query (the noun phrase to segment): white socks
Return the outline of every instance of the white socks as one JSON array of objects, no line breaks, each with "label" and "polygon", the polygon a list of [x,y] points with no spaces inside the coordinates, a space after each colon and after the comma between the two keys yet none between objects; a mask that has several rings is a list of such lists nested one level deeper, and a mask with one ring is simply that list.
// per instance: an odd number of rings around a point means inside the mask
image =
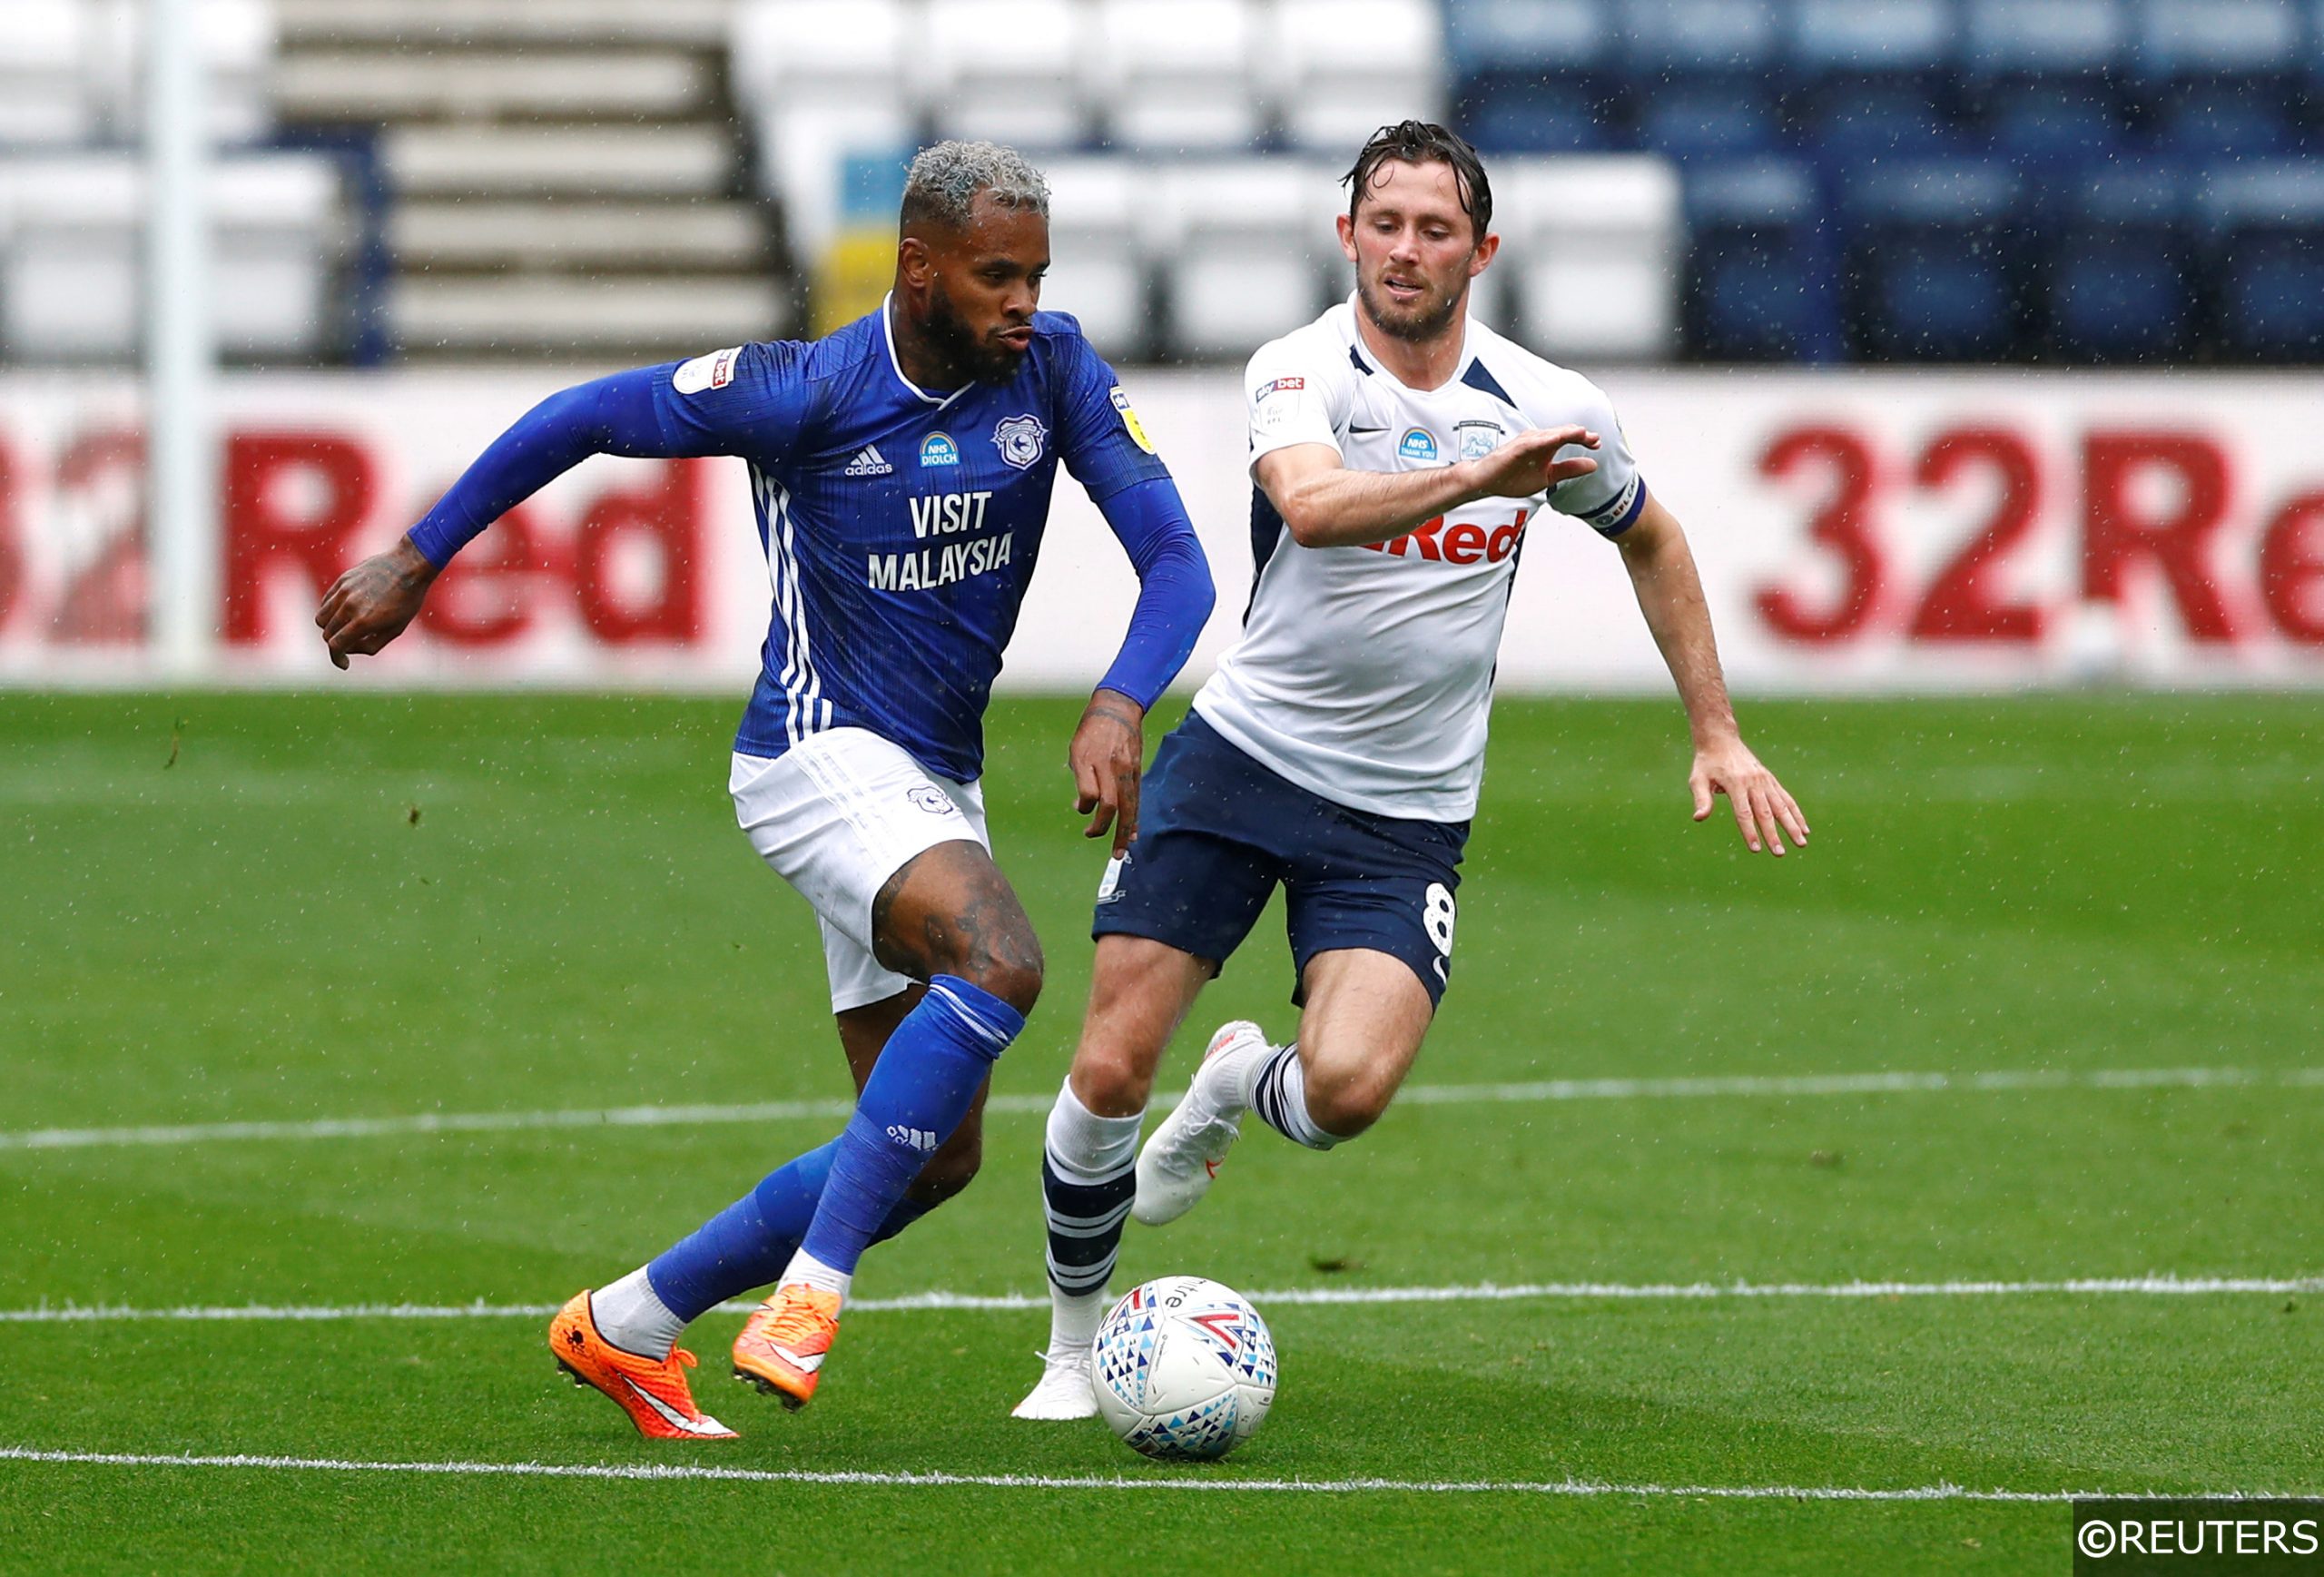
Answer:
[{"label": "white socks", "polygon": [[1122,1168],[1134,1165],[1143,1121],[1143,1112],[1121,1117],[1101,1117],[1088,1110],[1073,1091],[1069,1079],[1063,1085],[1046,1123],[1047,1153],[1077,1181],[1096,1181],[1118,1174]]},{"label": "white socks", "polygon": [[591,1293],[590,1313],[600,1335],[615,1347],[648,1358],[666,1360],[684,1327],[684,1322],[664,1304],[653,1288],[644,1266],[605,1287]]},{"label": "white socks", "polygon": [[1107,1307],[1107,1286],[1117,1256],[1123,1226],[1136,1193],[1135,1163],[1144,1116],[1102,1117],[1089,1111],[1066,1082],[1048,1119],[1043,1170],[1044,1215],[1048,1236],[1048,1269],[1052,1294],[1051,1354],[1088,1351]]},{"label": "white socks", "polygon": [[795,1252],[780,1279],[780,1285],[803,1283],[817,1289],[837,1294],[844,1300],[852,1286],[852,1273],[839,1270],[806,1253],[803,1248]]}]

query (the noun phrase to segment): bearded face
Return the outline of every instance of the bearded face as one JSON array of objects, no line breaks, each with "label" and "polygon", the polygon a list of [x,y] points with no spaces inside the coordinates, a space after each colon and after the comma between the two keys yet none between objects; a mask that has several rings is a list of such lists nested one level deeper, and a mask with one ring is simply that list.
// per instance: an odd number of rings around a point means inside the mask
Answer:
[{"label": "bearded face", "polygon": [[1002,385],[1015,377],[1029,348],[1029,328],[1003,315],[990,320],[981,333],[960,310],[940,276],[931,285],[924,331],[932,348],[959,375],[960,381]]},{"label": "bearded face", "polygon": [[1426,341],[1442,334],[1464,307],[1469,283],[1465,266],[1456,270],[1451,279],[1431,278],[1423,269],[1413,266],[1399,268],[1384,259],[1370,275],[1359,269],[1357,288],[1360,302],[1374,323],[1389,337],[1410,341]]},{"label": "bearded face", "polygon": [[1497,242],[1491,237],[1479,238],[1473,219],[1462,207],[1457,177],[1450,165],[1435,161],[1415,163],[1392,159],[1381,162],[1351,214],[1340,221],[1343,246],[1355,267],[1358,301],[1366,318],[1382,334],[1405,341],[1431,341],[1446,333],[1464,311],[1471,280],[1482,270]]}]

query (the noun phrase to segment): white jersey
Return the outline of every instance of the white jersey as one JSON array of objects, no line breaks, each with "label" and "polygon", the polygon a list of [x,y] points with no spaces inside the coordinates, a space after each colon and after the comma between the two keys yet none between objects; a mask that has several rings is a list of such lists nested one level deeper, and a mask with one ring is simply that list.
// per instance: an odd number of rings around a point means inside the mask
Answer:
[{"label": "white jersey", "polygon": [[1478,802],[1494,665],[1519,553],[1545,506],[1614,537],[1638,517],[1646,495],[1609,400],[1589,379],[1536,356],[1472,319],[1453,377],[1433,391],[1409,389],[1378,363],[1360,341],[1352,301],[1258,350],[1246,371],[1252,460],[1293,444],[1327,444],[1350,469],[1386,472],[1423,469],[1481,456],[1523,429],[1579,424],[1601,437],[1594,456],[1599,468],[1542,495],[1476,500],[1383,545],[1312,548],[1296,544],[1262,490],[1254,488],[1252,533],[1257,571],[1243,635],[1195,698],[1194,708],[1228,741],[1281,775],[1337,803],[1382,815],[1452,823],[1471,818]]}]

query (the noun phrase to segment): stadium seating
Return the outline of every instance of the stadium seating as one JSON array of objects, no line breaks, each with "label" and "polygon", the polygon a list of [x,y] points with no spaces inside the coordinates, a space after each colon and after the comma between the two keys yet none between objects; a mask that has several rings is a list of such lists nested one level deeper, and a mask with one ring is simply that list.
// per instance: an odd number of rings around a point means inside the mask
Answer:
[{"label": "stadium seating", "polygon": [[[0,12],[0,150],[12,145],[68,146],[132,141],[142,132],[144,0],[8,0]],[[275,52],[274,19],[267,0],[200,0],[193,11],[194,34],[207,70],[208,109],[212,133],[222,143],[245,143],[263,139],[272,127],[268,80]]]},{"label": "stadium seating", "polygon": [[1436,0],[1274,0],[1272,34],[1261,38],[1264,58],[1275,73],[1283,135],[1291,147],[1344,159],[1381,124],[1415,116],[1438,120],[1444,113],[1443,19]]},{"label": "stadium seating", "polygon": [[[142,340],[147,176],[143,153],[146,6],[143,0],[9,0],[0,10],[0,359],[15,361],[125,360]],[[271,85],[277,53],[276,11],[268,0],[198,0],[192,12],[195,43],[204,64],[209,131],[225,153],[210,172],[216,330],[224,353],[241,360],[315,359],[343,350],[350,319],[341,281],[352,241],[342,161],[318,153],[251,151],[274,135]]]},{"label": "stadium seating", "polygon": [[1796,158],[1768,157],[1691,169],[1685,189],[1690,248],[1682,307],[1686,340],[1699,354],[1717,360],[1821,362],[1837,360],[1844,346],[1836,270],[1823,196],[1812,168]]},{"label": "stadium seating", "polygon": [[1495,222],[1505,241],[1496,269],[1513,292],[1514,320],[1521,331],[1551,354],[1581,358],[1649,360],[1664,357],[1676,348],[1677,299],[1672,284],[1681,265],[1683,217],[1679,179],[1668,163],[1649,154],[1502,162],[1495,177]]},{"label": "stadium seating", "polygon": [[[277,45],[275,15],[267,0],[199,0],[193,13],[195,32],[205,64],[209,115],[213,135],[227,144],[261,141],[272,129],[270,79]],[[83,0],[91,8],[89,79],[110,135],[125,141],[142,134],[143,35],[148,0]]]},{"label": "stadium seating", "polygon": [[[556,314],[696,338],[713,312],[773,324],[785,317],[776,222],[794,279],[855,278],[881,217],[846,224],[848,170],[894,172],[931,137],[986,135],[1023,145],[1054,172],[1054,301],[1080,312],[1117,355],[1236,357],[1349,283],[1328,232],[1338,172],[1374,127],[1409,113],[1452,118],[1492,159],[1508,245],[1479,306],[1571,357],[1853,358],[2324,360],[2310,265],[2319,236],[2308,160],[2324,149],[2324,0],[198,0],[214,133],[226,148],[340,148],[323,202],[308,239],[276,254],[318,280],[370,278],[376,265],[334,271],[351,194],[372,193],[407,272],[391,295],[411,349],[503,342],[493,323],[542,318],[508,342],[553,340]],[[0,191],[25,192],[0,218],[1,351],[16,358],[121,355],[134,340],[135,227],[120,220],[118,172],[57,202],[56,160],[122,160],[140,134],[143,0],[0,0]],[[346,312],[285,283],[271,318],[233,330],[241,355],[340,343]],[[48,298],[78,268],[88,284],[78,305]],[[258,278],[247,236],[231,278]],[[1225,182],[1216,213],[1192,195]]]},{"label": "stadium seating", "polygon": [[1623,13],[1622,64],[1635,99],[1634,117],[1640,147],[1676,158],[1729,158],[1775,148],[1781,130],[1780,97],[1770,79],[1784,44],[1773,7],[1719,0],[1630,0]]},{"label": "stadium seating", "polygon": [[[30,361],[127,359],[139,344],[146,175],[140,161],[122,153],[76,153],[0,163],[0,347],[10,359]],[[212,172],[212,207],[216,225],[212,282],[221,349],[238,359],[310,358],[325,351],[332,332],[331,272],[340,258],[339,171],[334,162],[318,155],[264,153],[222,159]]]},{"label": "stadium seating", "polygon": [[1245,149],[1265,133],[1271,111],[1267,74],[1262,69],[1256,15],[1249,0],[1099,0],[1090,29],[1092,92],[1116,148],[1142,153],[1220,153]]},{"label": "stadium seating", "polygon": [[1795,115],[1806,144],[1829,158],[1857,161],[1945,152],[1953,140],[1952,67],[1956,58],[1955,20],[1945,0],[1799,0],[1792,15],[1791,64],[1802,80]]},{"label": "stadium seating", "polygon": [[2234,359],[2260,361],[2324,361],[2324,170],[2309,162],[2230,164],[2211,172],[2200,195],[2198,215],[2205,232],[2208,269],[2218,283],[2221,348]]},{"label": "stadium seating", "polygon": [[1053,162],[1045,172],[1052,192],[1051,268],[1045,291],[1048,301],[1077,316],[1094,342],[1105,347],[1108,355],[1125,360],[1142,360],[1157,350],[1147,281],[1148,270],[1138,231],[1142,183],[1137,168],[1123,159],[1084,159]]},{"label": "stadium seating", "polygon": [[5,26],[0,26],[0,144],[70,144],[88,139],[96,128],[94,95],[84,75],[84,64],[90,50],[88,9],[80,0],[13,0]]},{"label": "stadium seating", "polygon": [[848,154],[907,147],[917,133],[919,118],[914,84],[905,75],[911,22],[899,0],[755,0],[734,10],[732,64],[734,98],[758,129],[761,190],[782,203],[794,254],[803,260],[821,256],[839,223],[840,171]]},{"label": "stadium seating", "polygon": [[[1329,230],[1320,201],[1329,191],[1329,177],[1294,160],[1255,158],[1167,167],[1148,197],[1147,246],[1150,254],[1173,260],[1163,271],[1159,296],[1173,347],[1183,356],[1237,358],[1316,314],[1323,303]],[[1056,304],[1071,310],[1074,304],[1059,297]]]},{"label": "stadium seating", "polygon": [[1088,113],[1083,92],[1087,8],[1077,0],[926,0],[927,8],[912,50],[935,135],[988,139],[1038,151],[1070,148],[1083,141]]},{"label": "stadium seating", "polygon": [[1877,163],[1850,173],[1842,185],[1842,208],[1851,232],[1844,258],[1854,349],[1867,359],[1960,361],[2005,360],[2024,349],[2031,285],[2022,252],[2002,243],[2020,212],[2024,187],[2008,168],[1984,161],[1926,160]]},{"label": "stadium seating", "polygon": [[2113,362],[2184,359],[2198,347],[2202,305],[2192,223],[2192,183],[2182,166],[2114,164],[2079,179],[2063,202],[2049,238],[2048,344],[2052,353],[2074,361]]},{"label": "stadium seating", "polygon": [[1459,110],[1468,134],[1482,151],[1523,153],[1590,151],[1618,144],[1620,128],[1607,99],[1618,33],[1608,8],[1595,0],[1478,0],[1452,9],[1448,32],[1450,64],[1462,84]]}]

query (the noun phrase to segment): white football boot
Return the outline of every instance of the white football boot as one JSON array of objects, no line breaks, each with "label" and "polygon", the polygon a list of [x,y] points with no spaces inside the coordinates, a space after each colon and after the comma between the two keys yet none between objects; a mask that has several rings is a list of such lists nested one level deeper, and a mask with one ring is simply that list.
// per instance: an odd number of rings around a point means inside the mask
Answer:
[{"label": "white football boot", "polygon": [[1092,1380],[1092,1349],[1087,1345],[1044,1354],[1045,1369],[1039,1382],[1012,1411],[1011,1417],[1039,1421],[1068,1421],[1096,1416],[1097,1410]]},{"label": "white football boot", "polygon": [[1257,1062],[1273,1050],[1257,1023],[1236,1020],[1215,1031],[1187,1092],[1147,1140],[1137,1160],[1137,1190],[1131,1214],[1142,1224],[1157,1227],[1175,1220],[1193,1207],[1208,1189],[1228,1151],[1239,1135],[1239,1122],[1247,1108],[1246,1089]]}]

